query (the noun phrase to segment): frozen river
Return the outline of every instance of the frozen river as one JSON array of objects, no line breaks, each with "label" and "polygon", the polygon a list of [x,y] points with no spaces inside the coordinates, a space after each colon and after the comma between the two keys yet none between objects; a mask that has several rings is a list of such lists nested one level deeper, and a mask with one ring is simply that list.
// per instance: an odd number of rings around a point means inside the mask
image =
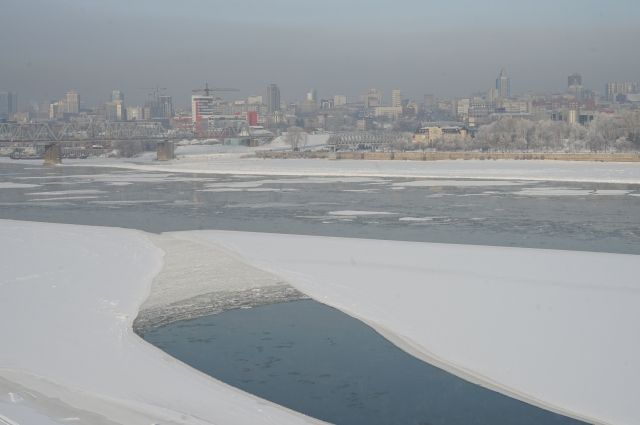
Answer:
[{"label": "frozen river", "polygon": [[438,180],[358,177],[300,177],[209,175],[129,171],[104,168],[66,167],[49,168],[18,163],[0,163],[0,218],[135,228],[157,233],[178,230],[217,229],[348,237],[561,249],[640,254],[640,186],[625,184],[472,180]]},{"label": "frozen river", "polygon": [[[215,229],[360,238],[558,249],[635,254],[640,252],[640,185],[602,183],[373,177],[217,175],[84,167],[44,167],[18,162],[0,162],[0,218],[7,219],[131,228],[157,233],[184,230]],[[372,423],[402,416],[402,423],[442,424],[469,423],[470,418],[485,418],[476,423],[577,423],[573,421],[483,389],[410,357],[357,320],[309,300],[292,303],[226,312],[222,314],[175,323],[147,334],[150,340],[182,360],[226,382],[315,417],[339,423]],[[405,406],[427,407],[440,397],[467,408],[466,414],[459,415],[451,405],[441,413],[434,407],[411,414]],[[301,366],[309,350],[332,362]],[[361,390],[321,396],[346,383]],[[314,322],[328,325],[323,329],[313,328]],[[376,411],[383,402],[386,416]],[[241,362],[259,365],[248,370]],[[355,377],[344,380],[343,376],[352,371]],[[369,418],[366,422],[349,419],[358,417]],[[406,376],[400,383],[390,377]],[[509,413],[495,418],[496,411]],[[312,377],[298,377],[304,371]],[[373,380],[362,383],[364,375]],[[331,341],[339,341],[339,351]]]}]

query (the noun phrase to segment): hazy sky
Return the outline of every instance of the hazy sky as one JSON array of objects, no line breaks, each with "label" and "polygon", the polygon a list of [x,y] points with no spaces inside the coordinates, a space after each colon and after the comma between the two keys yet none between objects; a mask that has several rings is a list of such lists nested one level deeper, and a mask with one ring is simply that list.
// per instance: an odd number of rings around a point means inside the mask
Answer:
[{"label": "hazy sky", "polygon": [[400,88],[408,96],[419,98],[427,92],[442,96],[461,96],[491,88],[501,67],[507,68],[514,92],[564,90],[568,73],[582,72],[585,84],[599,92],[607,80],[640,80],[640,1],[636,0],[446,0],[351,0],[225,0],[0,0],[0,90],[17,90],[22,104],[31,99],[58,99],[67,89],[76,88],[88,104],[106,101],[114,87],[124,90],[128,103],[143,102],[148,92],[142,88],[161,85],[180,107],[185,105],[192,89],[203,85],[206,79],[211,85],[240,88],[239,95],[264,94],[267,83],[278,83],[284,100],[301,99],[310,88],[317,88],[320,98],[342,93],[354,98],[370,87],[382,88],[388,100],[391,88]]}]

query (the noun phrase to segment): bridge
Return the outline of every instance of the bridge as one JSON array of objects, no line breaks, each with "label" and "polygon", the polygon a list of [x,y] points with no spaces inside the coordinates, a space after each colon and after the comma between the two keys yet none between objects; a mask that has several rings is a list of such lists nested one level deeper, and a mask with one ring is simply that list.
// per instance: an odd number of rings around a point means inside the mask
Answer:
[{"label": "bridge", "polygon": [[[115,122],[102,120],[80,120],[71,122],[58,122],[54,121],[35,123],[0,123],[0,144],[20,149],[20,146],[35,145],[44,155],[45,163],[60,163],[64,151],[77,150],[80,145],[107,144],[114,142],[140,141],[145,142],[155,142],[159,160],[168,160],[174,157],[174,141],[201,139],[218,139],[222,140],[239,136],[252,137],[252,132],[249,126],[232,126],[213,128],[206,131],[197,133],[191,130],[177,129],[167,130],[159,122],[149,121]],[[92,149],[81,148],[86,153]]]},{"label": "bridge", "polygon": [[403,133],[384,131],[361,131],[359,132],[352,132],[333,134],[328,140],[327,144],[334,150],[373,150],[391,147],[397,144],[404,144],[409,140]]},{"label": "bridge", "polygon": [[102,120],[90,120],[86,121],[62,122],[20,123],[0,123],[0,142],[19,143],[54,142],[92,142],[142,140],[146,141],[161,140],[206,139],[214,138],[221,139],[235,137],[243,133],[250,134],[249,126],[241,127],[234,127],[230,126],[210,129],[206,131],[197,133],[191,130],[166,130],[159,122],[151,121],[115,122]]},{"label": "bridge", "polygon": [[0,123],[0,142],[59,142],[121,140],[142,140],[165,139],[170,136],[159,122],[112,122],[100,120],[89,120],[89,121],[67,122],[17,123]]}]

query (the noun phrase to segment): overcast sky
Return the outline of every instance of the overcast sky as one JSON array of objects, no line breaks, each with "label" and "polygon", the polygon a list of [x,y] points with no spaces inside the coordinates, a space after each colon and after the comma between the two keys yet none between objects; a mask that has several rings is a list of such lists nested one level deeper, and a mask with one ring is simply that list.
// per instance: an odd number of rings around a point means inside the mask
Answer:
[{"label": "overcast sky", "polygon": [[309,89],[317,88],[320,98],[342,93],[354,98],[371,86],[385,90],[385,98],[389,100],[391,88],[399,88],[408,96],[420,99],[425,92],[441,96],[463,96],[491,88],[501,67],[506,67],[515,93],[560,91],[565,89],[567,74],[581,72],[586,86],[601,92],[608,80],[640,80],[640,1],[636,0],[446,0],[331,0],[317,1],[291,0],[0,0],[0,90],[18,91],[21,103],[31,100],[60,98],[67,89],[77,89],[87,105],[107,101],[113,88],[123,89],[128,103],[143,102],[148,92],[142,88],[158,85],[165,87],[178,106],[184,106],[193,89],[205,84],[242,89],[238,95],[263,94],[268,83],[278,83],[284,100],[300,100]]}]

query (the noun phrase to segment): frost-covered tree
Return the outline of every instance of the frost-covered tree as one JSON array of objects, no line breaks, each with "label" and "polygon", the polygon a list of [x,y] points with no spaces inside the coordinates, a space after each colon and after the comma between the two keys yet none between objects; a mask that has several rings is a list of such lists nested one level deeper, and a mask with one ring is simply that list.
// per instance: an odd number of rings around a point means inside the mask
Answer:
[{"label": "frost-covered tree", "polygon": [[621,114],[621,119],[622,125],[624,129],[626,139],[631,143],[633,149],[640,149],[640,111],[626,111]]},{"label": "frost-covered tree", "polygon": [[293,151],[297,151],[306,146],[307,140],[307,134],[302,128],[298,127],[288,127],[285,137],[285,142],[290,146]]},{"label": "frost-covered tree", "polygon": [[587,134],[587,145],[591,151],[602,151],[606,152],[610,151],[612,146],[617,139],[623,136],[625,131],[621,123],[614,117],[608,114],[599,114],[594,119],[589,126]]}]

